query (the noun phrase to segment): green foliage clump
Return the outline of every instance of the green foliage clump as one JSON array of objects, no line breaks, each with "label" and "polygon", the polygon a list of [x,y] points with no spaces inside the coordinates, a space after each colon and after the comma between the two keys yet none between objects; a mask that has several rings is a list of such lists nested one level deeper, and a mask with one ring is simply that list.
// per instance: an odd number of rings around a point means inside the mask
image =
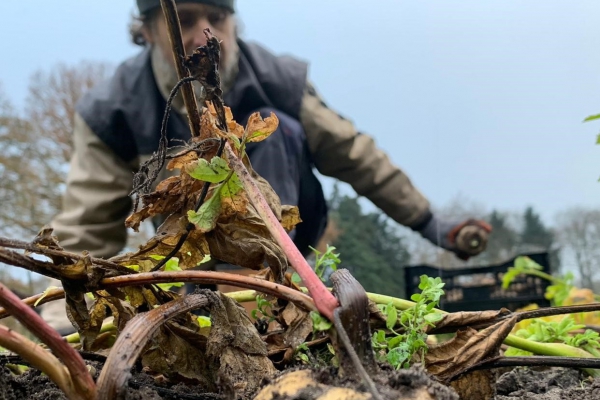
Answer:
[{"label": "green foliage clump", "polygon": [[[444,284],[439,277],[433,278],[422,275],[419,286],[422,292],[410,296],[416,304],[399,314],[397,309],[391,303],[379,306],[386,317],[386,327],[393,335],[387,335],[385,330],[378,330],[373,337],[373,345],[380,359],[384,359],[396,368],[408,368],[414,356],[419,355],[422,364],[428,348],[426,342],[427,336],[426,329],[442,318],[442,314],[434,310],[444,292],[442,288]],[[403,333],[395,331],[398,324]]]}]

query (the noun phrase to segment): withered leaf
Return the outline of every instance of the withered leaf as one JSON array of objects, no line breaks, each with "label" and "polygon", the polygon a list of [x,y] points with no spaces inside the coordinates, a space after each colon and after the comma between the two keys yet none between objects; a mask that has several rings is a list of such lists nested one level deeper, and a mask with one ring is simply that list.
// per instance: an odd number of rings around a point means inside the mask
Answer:
[{"label": "withered leaf", "polygon": [[282,318],[286,327],[283,340],[285,344],[294,350],[301,344],[304,343],[307,338],[313,331],[313,324],[312,320],[307,312],[300,309],[290,301],[282,312]]},{"label": "withered leaf", "polygon": [[[176,321],[170,321],[164,324],[149,342],[142,357],[142,365],[175,380],[182,378],[194,380],[211,391],[216,390],[216,377],[203,348],[195,345],[193,341],[201,341],[199,330],[194,333],[189,322],[184,327],[178,323],[183,319]],[[189,340],[192,335],[199,336],[194,340]],[[180,336],[181,331],[186,331],[185,337]]]},{"label": "withered leaf", "polygon": [[427,370],[434,375],[441,381],[448,382],[454,377],[466,371],[471,367],[476,364],[491,357],[497,356],[501,345],[503,341],[510,332],[516,322],[516,316],[497,323],[481,331],[477,331],[471,328],[458,331],[455,338],[449,341],[434,347],[430,348],[425,357]]},{"label": "withered leaf", "polygon": [[272,376],[277,372],[267,355],[267,347],[260,337],[244,308],[235,301],[218,292],[213,295],[210,309],[212,328],[208,338],[207,353],[219,365],[218,376],[222,384],[235,394],[235,398],[242,397],[243,393],[256,390],[263,378]]},{"label": "withered leaf", "polygon": [[264,268],[265,261],[271,269],[276,282],[282,282],[284,273],[288,266],[287,259],[279,246],[273,241],[267,228],[253,207],[248,206],[248,211],[246,215],[233,215],[226,221],[219,221],[215,229],[205,234],[211,256],[224,262],[243,267],[258,270]]},{"label": "withered leaf", "polygon": [[184,151],[176,155],[167,165],[167,169],[170,170],[178,169],[182,170],[187,166],[192,164],[198,160],[198,156],[195,151]]},{"label": "withered leaf", "polygon": [[275,114],[271,112],[270,116],[263,119],[259,112],[254,112],[256,113],[251,114],[248,120],[246,128],[246,136],[249,142],[259,142],[264,140],[270,136],[278,127],[279,121]]},{"label": "withered leaf", "polygon": [[495,310],[471,312],[459,312],[442,314],[441,319],[435,323],[435,327],[428,326],[428,333],[441,331],[445,331],[449,328],[460,328],[469,326],[473,327],[475,326],[488,325],[492,323],[495,323],[497,318],[512,314],[510,310],[503,308],[499,310]]},{"label": "withered leaf", "polygon": [[281,224],[286,231],[289,232],[294,229],[296,225],[302,222],[300,215],[299,210],[297,206],[283,205],[281,208],[282,212],[281,219]]}]

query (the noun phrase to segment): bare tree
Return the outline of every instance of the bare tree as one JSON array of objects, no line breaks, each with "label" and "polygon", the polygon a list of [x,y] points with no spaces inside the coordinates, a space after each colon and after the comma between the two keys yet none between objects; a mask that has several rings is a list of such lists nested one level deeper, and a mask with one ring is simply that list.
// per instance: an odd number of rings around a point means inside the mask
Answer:
[{"label": "bare tree", "polygon": [[580,276],[581,286],[594,290],[594,279],[596,275],[600,270],[600,210],[575,207],[567,210],[559,214],[557,218],[557,227],[558,239],[562,245],[563,252],[562,256],[564,265],[575,264]]},{"label": "bare tree", "polygon": [[32,75],[27,100],[27,108],[25,113],[34,130],[44,137],[53,141],[60,148],[62,157],[65,162],[69,160],[71,151],[71,135],[73,130],[76,104],[86,91],[107,78],[112,69],[109,64],[98,62],[83,61],[76,65],[70,66],[63,64],[59,64],[50,71],[38,71]]},{"label": "bare tree", "polygon": [[48,72],[38,71],[31,78],[25,110],[19,114],[0,90],[0,146],[3,150],[0,155],[0,201],[3,207],[0,217],[0,234],[29,239],[33,235],[58,212],[72,146],[71,139],[74,124],[75,106],[86,90],[105,79],[111,68],[106,64],[94,62],[84,62],[73,66],[59,65]]}]

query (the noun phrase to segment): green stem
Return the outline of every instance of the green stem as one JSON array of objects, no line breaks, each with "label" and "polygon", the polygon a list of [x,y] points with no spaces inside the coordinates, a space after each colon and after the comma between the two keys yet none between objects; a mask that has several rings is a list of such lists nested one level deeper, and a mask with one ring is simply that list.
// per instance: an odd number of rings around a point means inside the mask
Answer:
[{"label": "green stem", "polygon": [[[104,322],[99,332],[99,334],[115,330],[117,329],[115,325],[114,326],[113,322],[114,321]],[[64,337],[65,340],[69,343],[74,344],[78,344],[80,341],[80,337],[78,332],[71,334]]]}]

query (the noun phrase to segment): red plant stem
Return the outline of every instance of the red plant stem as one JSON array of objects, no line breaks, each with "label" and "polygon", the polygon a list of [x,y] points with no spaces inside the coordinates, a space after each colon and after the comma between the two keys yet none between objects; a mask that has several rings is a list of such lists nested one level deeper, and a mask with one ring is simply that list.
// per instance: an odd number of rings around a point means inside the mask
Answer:
[{"label": "red plant stem", "polygon": [[32,309],[24,303],[11,291],[4,285],[0,282],[0,304],[30,331],[34,334],[54,352],[58,358],[62,360],[69,371],[77,391],[83,398],[92,400],[96,398],[95,384],[81,356],[67,343],[63,339],[57,331],[52,328]]},{"label": "red plant stem", "polygon": [[224,152],[230,166],[238,176],[242,183],[252,203],[265,223],[271,234],[275,240],[282,248],[292,266],[300,276],[314,300],[316,306],[320,313],[330,320],[333,320],[333,310],[339,306],[338,301],[323,283],[306,261],[273,213],[260,190],[244,165],[233,152],[228,142]]},{"label": "red plant stem", "polygon": [[30,363],[33,367],[45,373],[64,393],[68,399],[81,399],[81,397],[75,390],[69,373],[63,364],[52,354],[27,338],[12,330],[0,324],[0,345],[17,354],[23,359]]},{"label": "red plant stem", "polygon": [[283,285],[261,279],[236,274],[220,272],[208,271],[185,270],[181,271],[164,272],[160,271],[143,273],[107,278],[100,281],[99,286],[104,287],[118,287],[173,282],[193,282],[207,284],[225,284],[237,286],[258,291],[293,302],[308,311],[316,311],[318,308],[310,297],[298,291]]},{"label": "red plant stem", "polygon": [[[59,288],[54,288],[54,289],[23,299],[22,302],[28,306],[33,307],[38,301],[38,306],[47,302],[60,299],[65,297],[64,289]],[[0,307],[0,319],[10,316],[10,313],[5,309]],[[38,299],[43,298],[40,300]]]}]

